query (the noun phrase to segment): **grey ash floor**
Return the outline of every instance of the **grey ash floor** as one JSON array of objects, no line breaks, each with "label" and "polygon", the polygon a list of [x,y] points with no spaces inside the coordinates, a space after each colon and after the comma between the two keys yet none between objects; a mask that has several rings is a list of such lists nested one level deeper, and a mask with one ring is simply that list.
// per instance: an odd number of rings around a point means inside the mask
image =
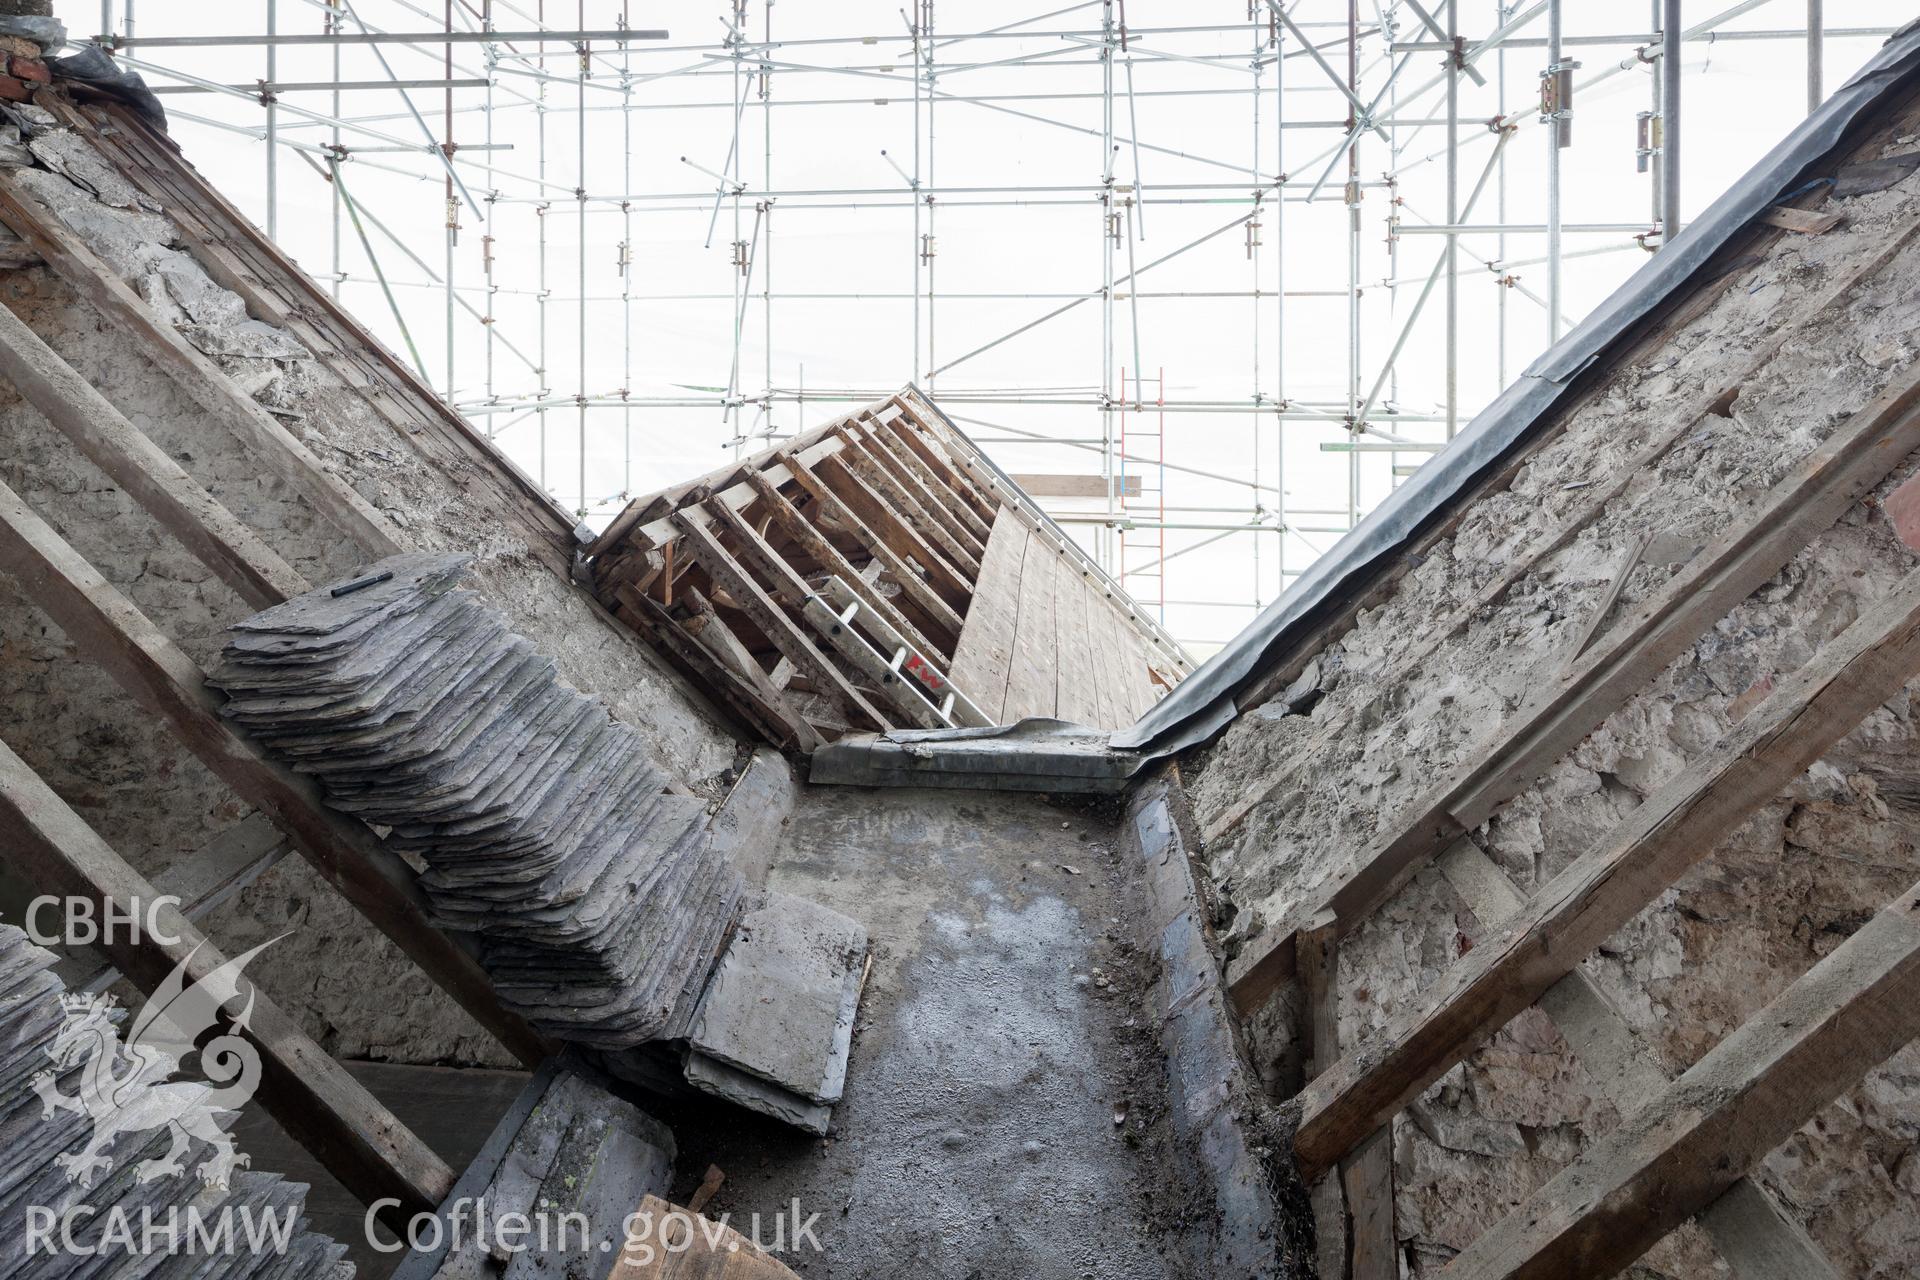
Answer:
[{"label": "grey ash floor", "polygon": [[1020,796],[949,792],[810,788],[787,826],[768,881],[775,888],[814,898],[865,922],[875,941],[875,960],[861,1008],[846,1093],[827,1140],[806,1139],[731,1111],[687,1111],[670,1117],[682,1150],[675,1197],[684,1201],[711,1162],[727,1176],[708,1212],[729,1211],[736,1224],[800,1203],[802,1216],[817,1211],[823,1254],[789,1253],[782,1259],[809,1280],[966,1280],[970,1277],[1020,1277],[1024,1280],[1146,1280],[1166,1274],[1149,1221],[1154,1182],[1136,1135],[1164,1089],[1160,1066],[1134,1016],[1132,961],[1118,940],[1132,936],[1111,821]]},{"label": "grey ash floor", "polygon": [[[814,1139],[722,1104],[655,1105],[681,1146],[673,1199],[685,1203],[711,1163],[727,1175],[707,1213],[726,1212],[743,1231],[761,1214],[763,1243],[774,1243],[774,1217],[798,1201],[801,1217],[817,1212],[822,1253],[786,1251],[782,1259],[808,1280],[1144,1280],[1168,1276],[1153,1220],[1177,1221],[1186,1191],[1157,1189],[1142,1136],[1162,1107],[1163,1069],[1146,1028],[1133,1022],[1141,980],[1130,952],[1132,871],[1113,851],[1113,821],[1024,796],[953,792],[809,788],[786,826],[768,878],[772,887],[815,898],[864,922],[876,944],[842,1102],[827,1140]],[[452,1164],[462,1169],[525,1078],[516,1073],[352,1065],[357,1075]],[[364,1247],[359,1204],[253,1107],[240,1128],[255,1165],[313,1184],[309,1205],[317,1227],[356,1244],[355,1259],[370,1280],[387,1275],[400,1258]]]}]

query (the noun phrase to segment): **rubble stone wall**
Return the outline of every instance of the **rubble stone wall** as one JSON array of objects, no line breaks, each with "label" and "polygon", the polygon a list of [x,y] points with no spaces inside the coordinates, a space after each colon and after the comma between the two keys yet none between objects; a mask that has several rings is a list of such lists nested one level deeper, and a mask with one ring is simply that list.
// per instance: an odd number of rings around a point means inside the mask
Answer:
[{"label": "rubble stone wall", "polygon": [[[1503,489],[1474,502],[1378,605],[1318,654],[1304,687],[1241,716],[1186,772],[1201,828],[1277,779],[1278,789],[1205,851],[1224,909],[1217,923],[1230,954],[1344,875],[1357,853],[1489,739],[1535,684],[1558,676],[1630,549],[1652,534],[1614,618],[1645,599],[1890,380],[1912,368],[1920,322],[1920,249],[1908,248],[1857,287],[1835,317],[1800,331],[1740,392],[1725,416],[1709,415],[1557,551],[1418,663],[1408,660],[1442,618],[1556,531],[1590,485],[1610,477],[1752,353],[1920,219],[1920,181],[1833,204],[1847,222],[1822,236],[1783,236],[1737,266],[1710,306],[1659,344],[1631,353],[1565,410],[1556,433]],[[1920,875],[1920,731],[1909,695],[1888,703],[1589,959],[1585,968],[1671,1073],[1683,1071]],[[1897,536],[1880,502],[1920,466],[1912,457],[1584,741],[1471,834],[1525,894],[1536,890],[1725,733],[1760,697],[1920,563]],[[1533,1009],[1444,1077],[1394,1122],[1397,1227],[1415,1276],[1430,1274],[1618,1120],[1545,1015]],[[1920,1264],[1920,1047],[1910,1046],[1811,1122],[1767,1161],[1761,1178],[1808,1226],[1844,1275],[1909,1276]],[[1435,981],[1485,930],[1432,867],[1342,943],[1338,990],[1341,1043],[1349,1046],[1423,1000]],[[1258,1062],[1276,1097],[1299,1088],[1292,991],[1253,1021]],[[1687,1226],[1647,1256],[1637,1274],[1679,1278],[1726,1273],[1700,1231]],[[1910,119],[1872,140],[1855,160],[1916,149]]]},{"label": "rubble stone wall", "polygon": [[[355,391],[345,386],[289,334],[248,317],[240,299],[212,281],[192,258],[176,225],[108,167],[77,133],[49,129],[28,139],[40,168],[13,171],[11,178],[56,212],[135,289],[260,403],[279,412],[326,466],[387,515],[417,549],[471,551],[482,588],[558,666],[565,681],[600,698],[650,740],[666,772],[697,793],[713,794],[735,754],[734,741],[639,642],[593,607],[585,592],[500,532],[503,523],[454,477],[430,465]],[[0,705],[6,709],[5,739],[134,866],[149,876],[188,855],[250,810],[102,674],[10,582],[0,588]],[[321,1045],[337,1055],[413,1063],[513,1065],[509,1056],[298,857],[289,857],[210,918],[207,930],[230,955],[288,930],[251,971]],[[373,557],[318,516],[47,269],[0,271],[0,299],[309,582],[349,575]],[[224,626],[253,612],[12,390],[0,383],[0,477],[203,667],[217,654]]]}]

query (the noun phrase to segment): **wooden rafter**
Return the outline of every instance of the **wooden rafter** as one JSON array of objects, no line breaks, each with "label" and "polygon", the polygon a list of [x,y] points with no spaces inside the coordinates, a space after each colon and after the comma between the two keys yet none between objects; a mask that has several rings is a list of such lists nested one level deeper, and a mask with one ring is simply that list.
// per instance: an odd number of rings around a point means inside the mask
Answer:
[{"label": "wooden rafter", "polygon": [[859,420],[864,440],[877,457],[888,461],[896,473],[931,512],[941,519],[945,526],[978,554],[983,548],[991,530],[914,452],[909,450],[891,425],[902,417],[897,407],[889,405],[874,414]]},{"label": "wooden rafter", "polygon": [[1635,1111],[1454,1259],[1441,1274],[1451,1280],[1548,1280],[1575,1275],[1610,1275],[1622,1271],[1681,1222],[1715,1202],[1775,1146],[1920,1033],[1920,884],[1879,913],[1657,1096]]},{"label": "wooden rafter", "polygon": [[923,536],[915,526],[903,518],[868,480],[872,465],[850,466],[843,449],[810,466],[795,459],[790,465],[803,486],[810,478],[823,488],[831,488],[840,501],[878,534],[884,543],[919,566],[933,589],[958,609],[966,607],[974,581]]},{"label": "wooden rafter", "polygon": [[0,569],[12,575],[30,600],[49,615],[75,645],[150,714],[159,718],[189,750],[248,804],[268,815],[323,877],[513,1053],[531,1065],[547,1055],[548,1045],[497,1001],[485,973],[467,949],[435,926],[411,868],[363,825],[323,805],[316,784],[267,758],[226,722],[200,668],[9,489],[0,484]]},{"label": "wooden rafter", "polygon": [[761,499],[762,508],[786,536],[808,554],[826,571],[843,579],[872,607],[886,615],[891,623],[916,647],[945,665],[950,663],[951,647],[944,649],[933,644],[904,615],[894,603],[860,575],[843,553],[804,517],[791,501],[759,472],[750,472],[746,479]]},{"label": "wooden rafter", "polygon": [[382,558],[403,550],[390,522],[338,477],[326,471],[311,451],[217,368],[174,327],[157,319],[152,310],[113,270],[53,215],[0,173],[0,220],[37,250],[56,274],[114,325],[116,329],[202,409],[249,447],[251,454],[293,488],[340,531],[356,539],[371,558]]},{"label": "wooden rafter", "polygon": [[786,698],[768,702],[751,683],[738,680],[715,654],[684,630],[660,602],[622,582],[615,589],[617,617],[654,644],[664,657],[720,700],[722,706],[750,731],[757,732],[778,746],[807,752],[819,736]]},{"label": "wooden rafter", "polygon": [[704,646],[738,679],[745,682],[765,705],[783,708],[791,723],[797,749],[810,753],[821,743],[820,735],[788,701],[783,690],[763,668],[705,597],[697,589],[691,588],[684,593],[685,604],[694,615],[680,628]]},{"label": "wooden rafter", "polygon": [[[1330,908],[1348,929],[1390,897],[1455,837],[1481,822],[1618,709],[1716,622],[1760,586],[1920,445],[1920,367],[1895,379],[1657,591],[1621,618],[1555,682],[1547,683],[1489,739],[1427,794],[1390,821],[1313,910]],[[1292,928],[1283,920],[1236,958],[1228,976],[1236,1007],[1245,1014],[1263,1005],[1292,969]]]},{"label": "wooden rafter", "polygon": [[813,499],[819,514],[851,528],[912,603],[957,642],[963,627],[963,620],[946,598],[932,586],[878,530],[872,526],[796,456],[786,459],[786,465],[795,483]]},{"label": "wooden rafter", "polygon": [[[1556,1026],[1588,1077],[1621,1116],[1634,1112],[1665,1089],[1670,1080],[1651,1047],[1635,1034],[1593,977],[1577,966],[1544,993],[1538,1005]],[[1699,1214],[1700,1224],[1738,1280],[1840,1280],[1829,1259],[1759,1183],[1743,1177]],[[1497,927],[1524,909],[1526,900],[1506,874],[1470,837],[1461,837],[1437,861],[1437,867],[1483,928]],[[1472,933],[1476,946],[1483,934]]]},{"label": "wooden rafter", "polygon": [[999,509],[972,481],[963,470],[954,467],[941,450],[933,445],[925,434],[926,428],[904,398],[896,396],[890,403],[899,412],[889,417],[877,418],[883,429],[889,432],[974,515],[983,537],[988,534]]},{"label": "wooden rafter", "polygon": [[[365,1202],[388,1196],[401,1202],[388,1217],[392,1223],[435,1210],[453,1185],[453,1174],[439,1158],[314,1042],[280,1007],[242,975],[231,987],[230,1000],[246,999],[252,1009],[242,1036],[261,1054],[261,1082],[257,1095],[280,1124]],[[0,742],[0,827],[7,834],[7,857],[36,888],[112,904],[133,918],[146,918],[150,907],[158,930],[107,930],[101,945],[119,970],[150,994],[182,965],[190,983],[211,979],[220,991],[218,971],[228,960],[179,910],[159,905],[160,893],[133,869],[5,744]]]},{"label": "wooden rafter", "polygon": [[[1186,668],[1174,645],[1066,535],[990,467],[958,430],[910,389],[684,484],[632,501],[589,548],[594,591],[698,681],[719,681],[715,696],[766,735],[772,719],[801,717],[830,738],[869,720],[833,681],[807,669],[797,641],[809,637],[872,710],[916,724],[974,723],[997,705],[1117,727],[1156,700],[1147,669]],[[1007,670],[985,670],[978,689],[947,674],[963,666],[964,638],[981,595],[1028,601],[1032,628],[1018,644],[1021,698],[1012,700]],[[1030,563],[1041,581],[988,583],[983,578],[996,541],[1019,545],[1010,567],[1015,580]],[[930,673],[937,702],[900,698],[892,664],[897,656],[907,671]],[[729,573],[756,580],[771,604],[805,625],[805,636],[790,635]],[[665,635],[667,626],[706,632],[720,626],[751,656],[752,665],[717,631],[713,645]],[[975,645],[971,665],[992,667],[1013,657],[1003,644]],[[730,565],[693,541],[683,527],[689,517],[706,526]],[[828,608],[807,601],[833,578],[848,595]],[[1040,675],[1066,654],[1073,674],[1056,689]],[[649,596],[668,610],[657,617],[631,602],[629,594]],[[681,608],[688,587],[701,592],[712,611]],[[836,629],[840,613],[855,606],[854,635]],[[994,561],[1003,574],[1010,568],[1005,547]],[[786,710],[779,713],[766,686],[770,680]],[[764,671],[771,647],[781,653],[778,665]],[[824,718],[833,699],[843,714]]]},{"label": "wooden rafter", "polygon": [[1920,571],[1916,571],[1798,670],[1781,677],[1773,693],[1708,752],[1644,802],[1609,834],[1541,889],[1520,914],[1442,974],[1422,1003],[1394,1020],[1304,1089],[1295,1149],[1304,1171],[1325,1169],[1545,992],[1844,736],[1920,669]]},{"label": "wooden rafter", "polygon": [[[926,536],[938,543],[946,554],[963,568],[966,556],[977,560],[981,545],[955,515],[922,484],[917,473],[911,472],[903,461],[879,439],[873,411],[864,411],[842,422],[836,431],[847,444],[840,456],[858,463],[871,484],[886,497]],[[889,406],[884,406],[878,412],[889,412]]]},{"label": "wooden rafter", "polygon": [[814,685],[816,691],[840,708],[850,722],[881,730],[890,727],[886,718],[851,683],[722,543],[708,523],[717,520],[733,535],[735,545],[755,560],[763,573],[771,572],[773,563],[785,564],[728,505],[713,500],[707,508],[691,508],[675,513],[674,518],[704,569],[732,595],[734,602]]},{"label": "wooden rafter", "polygon": [[[155,874],[152,885],[159,893],[178,899],[185,918],[196,923],[272,867],[291,850],[286,838],[263,816],[256,813],[226,829],[191,854]],[[70,989],[103,990],[116,974],[97,948],[73,946],[54,971]]]},{"label": "wooden rafter", "polygon": [[893,472],[874,455],[862,438],[862,434],[853,424],[846,424],[839,432],[846,446],[831,457],[830,462],[875,495],[876,502],[884,503],[891,517],[931,551],[953,566],[963,588],[978,576],[979,562],[976,552],[947,530]]},{"label": "wooden rafter", "polygon": [[303,591],[306,585],[294,571],[62,359],[9,309],[0,305],[0,372],[93,463],[129,493],[174,537],[254,608],[267,608]]}]

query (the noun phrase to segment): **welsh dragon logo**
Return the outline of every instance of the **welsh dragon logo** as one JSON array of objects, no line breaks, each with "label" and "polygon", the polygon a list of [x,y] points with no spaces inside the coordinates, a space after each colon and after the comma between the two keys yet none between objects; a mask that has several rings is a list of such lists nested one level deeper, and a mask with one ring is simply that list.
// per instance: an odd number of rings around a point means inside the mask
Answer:
[{"label": "welsh dragon logo", "polygon": [[[186,977],[199,948],[182,960],[137,1013],[123,1042],[118,1034],[112,997],[78,993],[61,996],[65,1019],[47,1049],[54,1066],[37,1074],[32,1082],[43,1104],[43,1119],[64,1110],[90,1117],[94,1127],[86,1146],[56,1158],[69,1180],[84,1190],[111,1164],[107,1154],[121,1135],[142,1133],[164,1126],[171,1131],[171,1146],[164,1156],[139,1163],[135,1172],[140,1183],[187,1172],[196,1141],[211,1150],[196,1166],[201,1183],[225,1189],[235,1168],[249,1162],[215,1121],[216,1112],[237,1110],[252,1097],[261,1077],[259,1052],[238,1034],[248,1027],[254,1004],[252,985],[241,981],[243,967],[278,937],[235,957],[190,983]],[[221,1011],[244,995],[244,1005],[227,1019],[231,1026],[200,1047],[200,1071],[207,1081],[169,1081],[201,1036],[219,1026]],[[59,1082],[78,1069],[78,1093],[62,1093]]]}]

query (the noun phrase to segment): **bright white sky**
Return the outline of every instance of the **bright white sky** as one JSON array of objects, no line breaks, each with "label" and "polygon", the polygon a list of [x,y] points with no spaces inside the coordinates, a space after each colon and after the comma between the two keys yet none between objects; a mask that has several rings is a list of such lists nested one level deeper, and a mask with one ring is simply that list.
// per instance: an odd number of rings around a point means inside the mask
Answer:
[{"label": "bright white sky", "polygon": [[[634,45],[632,112],[621,113],[619,49],[597,44],[582,116],[573,50],[550,44],[545,83],[524,62],[501,62],[489,120],[483,89],[454,91],[453,137],[468,150],[461,173],[492,225],[462,207],[452,275],[469,304],[496,317],[490,378],[484,328],[462,310],[454,317],[455,401],[618,393],[686,399],[688,407],[589,411],[583,469],[579,410],[487,415],[505,448],[565,501],[604,521],[624,500],[726,462],[733,433],[717,404],[734,362],[733,239],[754,240],[755,201],[775,192],[753,250],[752,300],[741,319],[739,387],[885,393],[913,376],[916,248],[911,193],[890,160],[914,171],[913,58],[898,0],[783,0],[772,8],[771,112],[752,87],[740,125],[741,223],[725,200],[708,245],[716,180],[732,144],[734,83],[722,3],[632,3],[631,26],[668,30],[668,41]],[[966,392],[1085,402],[1139,359],[1173,400],[1222,404],[1343,402],[1347,378],[1347,216],[1336,177],[1315,201],[1264,212],[1257,257],[1238,226],[1142,275],[1139,299],[1115,301],[1110,371],[1097,298],[938,375],[931,385],[1009,471],[1097,472],[1099,453],[1023,440],[1098,441],[1102,414],[1089,404],[956,404]],[[921,180],[936,193],[936,307],[920,306],[921,376],[1103,285],[1103,67],[1066,32],[1098,32],[1099,0],[1029,24],[1026,34],[938,45],[938,106],[921,112]],[[1311,60],[1295,56],[1256,75],[1246,0],[1131,0],[1124,15],[1137,36],[1130,107],[1124,65],[1114,67],[1115,133],[1126,140],[1137,118],[1144,207],[1113,253],[1119,275],[1246,215],[1252,170],[1316,179],[1339,132],[1299,125],[1343,118],[1345,101]],[[1166,553],[1214,540],[1127,584],[1200,656],[1239,629],[1347,526],[1347,456],[1320,449],[1348,438],[1342,426],[1227,412],[1167,412],[1163,425],[1129,420],[1127,449],[1226,477],[1146,470],[1145,517],[1193,526],[1238,525],[1285,502],[1289,531],[1166,530]],[[446,387],[447,344],[446,251],[443,183],[430,156],[396,149],[423,136],[397,93],[388,88],[343,94],[343,114],[389,137],[346,132],[348,189],[370,217],[365,229],[435,387]],[[1804,42],[1724,39],[1686,46],[1682,204],[1697,213],[1805,114]],[[1385,220],[1396,193],[1407,225],[1444,220],[1444,130],[1403,127],[1398,192],[1369,187],[1361,205],[1361,386],[1369,388],[1443,241],[1404,234],[1390,263]],[[1634,64],[1575,98],[1575,144],[1561,154],[1567,223],[1649,225],[1651,179],[1635,171],[1635,115],[1650,105],[1652,69]],[[1546,345],[1545,311],[1481,265],[1503,255],[1495,235],[1461,237],[1462,423]],[[267,222],[263,141],[183,118],[186,113],[257,130],[263,113],[254,100],[199,93],[165,97],[186,155],[258,222]],[[297,150],[279,148],[278,239],[313,273],[333,270],[334,208],[328,184]],[[1645,260],[1629,231],[1568,235],[1565,274],[1565,312],[1574,321]],[[1529,122],[1509,142],[1504,191],[1492,183],[1470,222],[1543,223],[1547,132]],[[267,1],[136,0],[137,36],[264,32]],[[1400,359],[1395,406],[1409,415],[1438,413],[1444,384],[1442,293],[1437,290]],[[132,57],[219,83],[250,84],[268,75],[263,48],[135,48]],[[496,29],[618,26],[620,0],[493,0]],[[403,354],[402,335],[349,222],[340,231],[344,300]],[[1057,6],[950,0],[934,13],[935,39],[1003,27]],[[1652,30],[1660,5],[1568,0],[1566,36]],[[439,29],[442,0],[357,0],[358,15],[376,30]],[[1827,0],[1828,30],[1895,26],[1913,15],[1886,0]],[[335,79],[332,49],[282,46],[273,74],[280,83]],[[1882,36],[1828,35],[1824,83],[1831,92],[1879,46]],[[1504,55],[1507,111],[1533,100],[1545,49],[1519,46]],[[331,112],[330,93],[287,92],[281,136],[312,146],[331,136],[295,111]],[[1799,0],[1773,0],[1733,19],[1723,31],[1779,30],[1805,23]],[[1393,484],[1392,468],[1430,455],[1367,453],[1361,458],[1361,512]],[[1337,0],[1299,0],[1290,11],[1317,42],[1337,37],[1346,13]],[[1460,84],[1463,121],[1500,114],[1499,59],[1487,56],[1487,87]],[[408,80],[444,75],[440,48],[387,47],[392,74]],[[1634,56],[1632,42],[1568,47],[1583,82]],[[276,0],[280,32],[319,33],[325,0]],[[1492,151],[1487,129],[1461,127],[1462,199]],[[784,434],[846,409],[827,401],[776,405],[772,425]],[[365,45],[340,51],[339,78],[385,81],[389,72]],[[1496,25],[1494,0],[1461,0],[1460,29],[1471,43]],[[57,0],[56,11],[78,35],[101,25],[98,3]],[[1385,78],[1377,37],[1363,42],[1361,96],[1370,99]],[[1395,165],[1371,135],[1359,147],[1362,180],[1377,183]],[[1162,554],[1159,532],[1126,534],[1129,570]],[[1441,55],[1417,52],[1397,83],[1407,91],[1434,77]],[[431,87],[411,94],[438,139],[445,95]],[[455,46],[455,77],[486,75],[482,46]],[[1523,263],[1544,252],[1543,236],[1511,235],[1503,257]],[[545,380],[536,376],[542,320],[539,237],[546,232]],[[620,242],[631,236],[633,302],[621,304]],[[1512,266],[1521,288],[1546,296],[1544,266]],[[747,0],[748,38],[766,38],[768,4]],[[1136,156],[1125,140],[1114,158],[1116,182],[1132,183]],[[1406,439],[1440,440],[1439,424],[1404,422],[1393,428]],[[489,234],[498,291],[489,307],[481,271]],[[632,203],[590,202],[583,235],[574,188]],[[1690,27],[1733,5],[1686,3]],[[1401,113],[1424,118],[1441,102],[1431,93]],[[758,294],[772,278],[772,318]],[[1544,17],[1519,34],[1544,38]]]}]

